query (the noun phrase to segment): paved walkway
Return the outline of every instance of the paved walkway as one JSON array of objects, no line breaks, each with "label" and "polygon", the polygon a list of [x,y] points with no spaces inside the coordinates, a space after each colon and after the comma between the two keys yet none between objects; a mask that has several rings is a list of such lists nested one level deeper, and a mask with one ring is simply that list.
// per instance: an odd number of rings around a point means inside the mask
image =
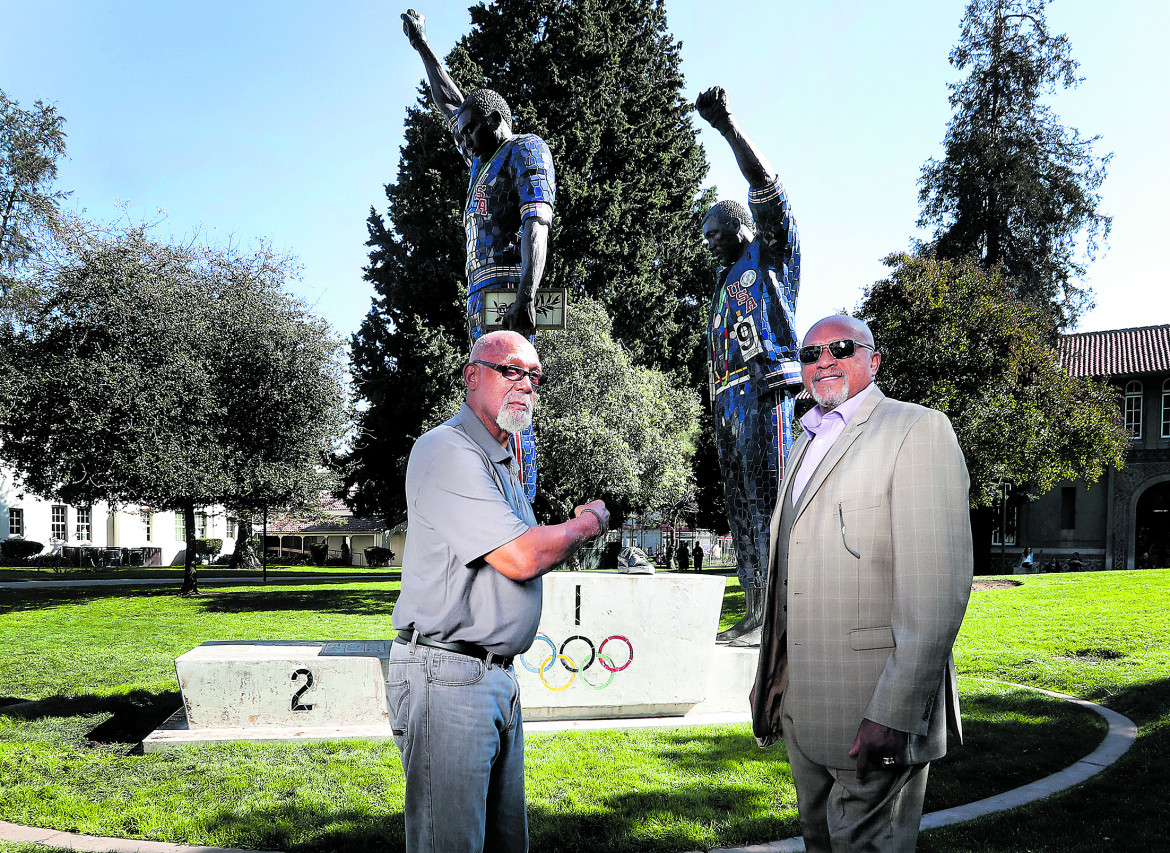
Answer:
[{"label": "paved walkway", "polygon": [[[1127,717],[1097,704],[1053,691],[1005,682],[991,682],[1017,688],[1033,690],[1057,699],[1074,703],[1098,713],[1107,720],[1108,730],[1103,742],[1089,755],[1052,775],[1009,791],[968,804],[923,815],[921,826],[923,830],[947,826],[1020,806],[1052,795],[1083,782],[1115,762],[1130,748],[1137,736],[1137,726]],[[269,853],[265,851],[243,851],[233,848],[207,847],[138,840],[98,837],[30,827],[0,821],[0,840],[29,843],[50,847],[107,853]],[[663,720],[632,720],[543,722],[526,724],[528,731],[541,731],[589,728],[607,728],[694,725],[667,719]],[[796,853],[805,849],[800,837],[737,848],[720,848],[710,853]],[[727,720],[747,721],[746,715],[725,715]]]}]

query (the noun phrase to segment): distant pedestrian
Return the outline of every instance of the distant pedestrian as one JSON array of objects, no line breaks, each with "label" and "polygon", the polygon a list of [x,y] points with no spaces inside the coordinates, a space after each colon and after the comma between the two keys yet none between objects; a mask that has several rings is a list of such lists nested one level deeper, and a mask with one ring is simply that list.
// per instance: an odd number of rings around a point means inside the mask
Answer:
[{"label": "distant pedestrian", "polygon": [[1033,553],[1031,548],[1025,548],[1021,562],[1020,569],[1020,573],[1027,574],[1032,572],[1034,560]]},{"label": "distant pedestrian", "polygon": [[680,572],[685,572],[689,570],[689,551],[685,543],[680,543],[677,553],[678,568]]},{"label": "distant pedestrian", "polygon": [[700,544],[696,542],[693,549],[692,554],[694,566],[696,572],[701,572],[704,554],[703,550]]}]

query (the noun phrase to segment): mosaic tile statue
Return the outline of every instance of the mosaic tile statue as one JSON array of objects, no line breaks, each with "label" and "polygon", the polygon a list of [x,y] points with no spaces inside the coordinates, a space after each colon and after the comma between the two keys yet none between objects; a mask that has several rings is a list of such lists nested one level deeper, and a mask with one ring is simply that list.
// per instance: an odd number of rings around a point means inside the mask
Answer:
[{"label": "mosaic tile statue", "polygon": [[[555,173],[548,145],[536,135],[512,133],[510,109],[504,99],[491,89],[478,89],[465,98],[426,39],[423,16],[411,9],[402,15],[404,32],[424,63],[433,102],[446,117],[460,151],[472,170],[463,216],[466,236],[466,270],[468,286],[467,321],[471,343],[484,332],[481,316],[484,291],[505,288],[517,289],[517,298],[502,320],[503,327],[533,337],[536,326],[534,299],[544,273],[555,198]],[[519,435],[519,456],[526,493],[531,501],[536,491],[536,451],[531,426]]]},{"label": "mosaic tile statue", "polygon": [[758,645],[767,572],[768,530],[786,454],[791,445],[794,399],[801,386],[794,321],[799,282],[799,246],[796,228],[781,181],[729,112],[726,91],[716,86],[698,96],[695,110],[726,139],[749,186],[749,209],[735,201],[720,201],[707,212],[702,227],[705,241],[720,263],[708,330],[709,381],[714,415],[717,449],[739,580],[745,591],[748,611],[742,621],[718,636],[737,645]]}]

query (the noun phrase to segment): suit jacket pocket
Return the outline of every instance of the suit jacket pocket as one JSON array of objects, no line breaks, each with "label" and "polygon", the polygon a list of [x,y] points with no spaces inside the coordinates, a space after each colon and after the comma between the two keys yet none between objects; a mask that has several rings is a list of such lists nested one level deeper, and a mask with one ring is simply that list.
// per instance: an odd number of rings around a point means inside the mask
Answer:
[{"label": "suit jacket pocket", "polygon": [[850,644],[852,649],[856,651],[886,648],[893,648],[895,644],[891,626],[864,628],[855,629],[850,631]]}]

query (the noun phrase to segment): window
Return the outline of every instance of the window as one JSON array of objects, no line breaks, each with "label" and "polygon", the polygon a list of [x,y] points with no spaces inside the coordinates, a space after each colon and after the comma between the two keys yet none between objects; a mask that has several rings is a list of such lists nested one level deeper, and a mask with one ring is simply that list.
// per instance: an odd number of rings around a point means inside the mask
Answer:
[{"label": "window", "polygon": [[9,508],[8,514],[9,534],[10,537],[24,536],[24,517],[22,508]]},{"label": "window", "polygon": [[202,539],[207,538],[208,530],[208,517],[206,513],[200,512],[195,514],[196,536],[197,539]]},{"label": "window", "polygon": [[1170,438],[1170,379],[1166,379],[1163,383],[1162,389],[1161,428],[1161,438]]},{"label": "window", "polygon": [[81,542],[90,542],[92,539],[92,509],[89,507],[79,507],[76,512],[76,539]]},{"label": "window", "polygon": [[153,513],[148,510],[141,510],[141,518],[144,530],[145,540],[149,542],[153,541]]},{"label": "window", "polygon": [[53,505],[51,509],[51,539],[58,541],[67,541],[67,507],[62,505]]},{"label": "window", "polygon": [[176,512],[174,517],[175,521],[174,535],[175,541],[185,541],[186,535],[184,520],[184,513],[180,512]]},{"label": "window", "polygon": [[1017,543],[1018,511],[1018,506],[1012,498],[1012,485],[1002,483],[994,505],[995,512],[992,530],[992,544],[1012,546]]},{"label": "window", "polygon": [[1132,439],[1140,439],[1142,435],[1142,412],[1143,390],[1141,381],[1132,380],[1125,385],[1124,408],[1124,426]]},{"label": "window", "polygon": [[1076,487],[1062,487],[1061,494],[1060,519],[1060,528],[1063,530],[1071,530],[1075,529],[1076,525],[1075,519],[1076,515]]},{"label": "window", "polygon": [[226,538],[232,540],[236,539],[238,534],[237,519],[230,517],[226,518]]}]

